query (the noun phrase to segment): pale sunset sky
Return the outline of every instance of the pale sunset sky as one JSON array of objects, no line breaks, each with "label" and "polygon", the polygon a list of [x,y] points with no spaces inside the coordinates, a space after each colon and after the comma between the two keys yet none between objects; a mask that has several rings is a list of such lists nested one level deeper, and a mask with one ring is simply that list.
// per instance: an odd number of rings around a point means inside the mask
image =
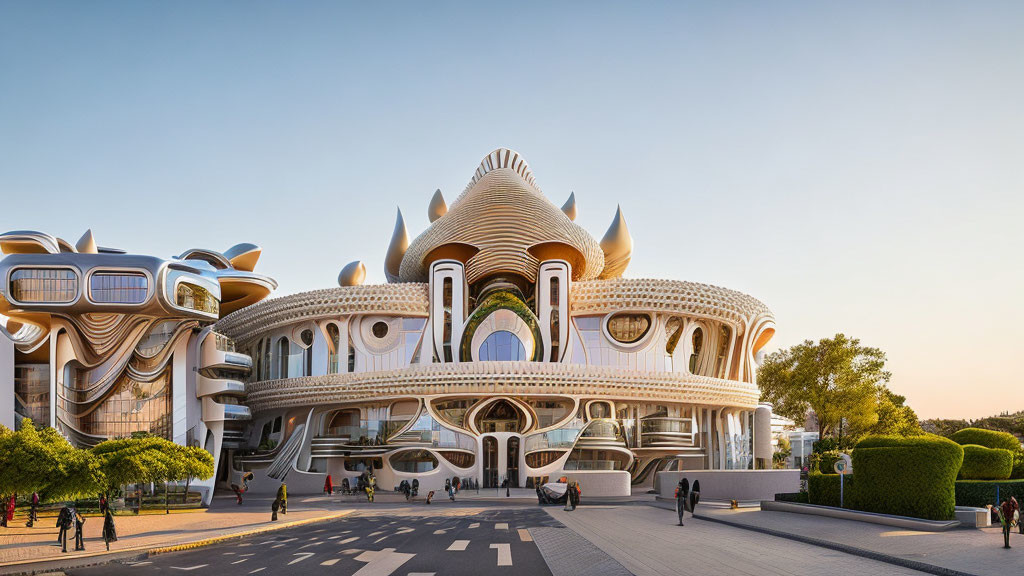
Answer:
[{"label": "pale sunset sky", "polygon": [[971,418],[1024,409],[1024,382],[1017,370],[1024,330],[1024,33],[1022,2],[464,3],[430,2],[39,2],[0,0],[0,231],[32,228],[74,241],[90,227],[100,244],[167,257],[197,246],[223,250],[238,242],[255,242],[265,250],[257,270],[280,281],[277,296],[334,285],[340,267],[357,258],[367,262],[371,282],[384,282],[383,259],[399,205],[414,237],[427,226],[426,204],[437,187],[450,202],[461,192],[482,157],[498,146],[514,148],[530,162],[540,186],[557,206],[575,190],[581,224],[599,240],[620,204],[636,245],[627,276],[693,280],[737,289],[764,301],[776,314],[778,331],[768,351],[842,332],[887,351],[894,389],[922,416]]}]

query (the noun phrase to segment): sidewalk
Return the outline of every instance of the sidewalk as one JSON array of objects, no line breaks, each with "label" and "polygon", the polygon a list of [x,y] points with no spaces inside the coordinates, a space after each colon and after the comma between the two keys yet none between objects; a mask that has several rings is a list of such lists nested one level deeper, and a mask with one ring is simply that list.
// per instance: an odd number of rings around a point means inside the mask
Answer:
[{"label": "sidewalk", "polygon": [[[120,556],[131,551],[143,552],[150,549],[181,545],[209,539],[237,535],[264,529],[277,529],[292,525],[343,516],[349,513],[339,507],[303,502],[306,498],[289,498],[289,514],[280,516],[278,522],[270,522],[270,498],[247,498],[241,506],[237,505],[233,496],[215,498],[212,506],[208,509],[167,514],[117,515],[115,519],[119,540],[111,544],[110,555]],[[51,561],[78,561],[95,557],[97,561],[107,554],[101,535],[102,517],[88,517],[85,524],[85,552],[74,552],[73,530],[68,539],[68,553],[62,553],[60,547],[55,545],[58,531],[54,525],[55,519],[43,518],[32,528],[26,528],[23,522],[6,529],[0,528],[0,573],[19,572],[28,569],[24,564]]]},{"label": "sidewalk", "polygon": [[941,532],[926,532],[900,529],[868,523],[809,515],[748,509],[731,510],[698,507],[697,516],[735,525],[771,531],[806,541],[816,540],[840,546],[847,546],[871,553],[926,564],[936,568],[933,573],[951,571],[979,575],[1001,575],[1024,565],[1024,537],[1015,531],[1011,535],[1011,550],[1004,549],[1000,528],[964,528]]}]

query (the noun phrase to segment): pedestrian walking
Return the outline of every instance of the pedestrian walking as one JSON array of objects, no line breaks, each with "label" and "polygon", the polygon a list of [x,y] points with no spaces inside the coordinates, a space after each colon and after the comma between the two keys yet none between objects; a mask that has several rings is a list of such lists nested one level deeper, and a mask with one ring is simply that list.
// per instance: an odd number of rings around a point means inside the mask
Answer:
[{"label": "pedestrian walking", "polygon": [[74,522],[76,531],[75,536],[75,551],[85,551],[84,540],[84,529],[85,517],[78,511],[74,509]]},{"label": "pedestrian walking", "polygon": [[281,506],[281,502],[279,498],[275,498],[275,499],[272,503],[271,510],[272,508],[272,516],[271,521],[277,521],[278,517],[278,512]]},{"label": "pedestrian walking", "polygon": [[37,508],[40,500],[39,496],[37,492],[33,492],[31,499],[31,503],[29,517],[28,521],[26,526],[30,528],[34,526],[34,522],[38,520],[37,513]]},{"label": "pedestrian walking", "polygon": [[12,494],[6,503],[5,507],[3,511],[2,526],[7,528],[8,522],[13,520],[15,510],[16,500],[16,495]]},{"label": "pedestrian walking", "polygon": [[99,500],[99,510],[101,514],[105,514],[108,509],[109,505],[105,495],[100,493]]},{"label": "pedestrian walking", "polygon": [[68,502],[61,510],[58,515],[56,525],[59,529],[57,540],[58,544],[62,547],[62,552],[67,553],[67,535],[73,523],[73,510]]},{"label": "pedestrian walking", "polygon": [[116,529],[113,516],[111,511],[108,506],[104,513],[104,520],[102,534],[106,547],[107,551],[109,551],[111,542],[117,541]]},{"label": "pedestrian walking", "polygon": [[326,478],[324,488],[324,492],[329,495],[333,495],[333,487],[332,478],[329,473]]},{"label": "pedestrian walking", "polygon": [[283,481],[277,492],[276,497],[280,504],[280,510],[282,514],[287,514],[287,489],[286,485]]}]

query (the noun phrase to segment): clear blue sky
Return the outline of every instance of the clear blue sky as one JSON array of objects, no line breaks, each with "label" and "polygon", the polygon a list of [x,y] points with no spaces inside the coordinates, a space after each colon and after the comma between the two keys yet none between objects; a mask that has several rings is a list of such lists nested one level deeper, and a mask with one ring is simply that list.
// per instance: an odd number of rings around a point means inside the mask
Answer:
[{"label": "clear blue sky", "polygon": [[888,351],[895,389],[924,417],[976,417],[1024,407],[1019,361],[1024,325],[1024,231],[1024,2],[636,3],[392,3],[376,8],[368,2],[0,2],[0,229],[39,229],[73,241],[90,226],[100,244],[166,256],[194,247],[223,248],[247,240],[265,248],[258,270],[280,280],[278,295],[334,285],[339,268],[355,258],[367,262],[372,282],[383,281],[382,262],[398,204],[414,236],[427,225],[426,206],[435,187],[454,200],[483,156],[498,145],[512,147],[527,157],[544,191],[558,205],[575,190],[582,224],[599,239],[620,202],[636,244],[629,276],[686,279],[737,288],[761,299],[776,312],[779,329],[770,349],[844,332]]}]

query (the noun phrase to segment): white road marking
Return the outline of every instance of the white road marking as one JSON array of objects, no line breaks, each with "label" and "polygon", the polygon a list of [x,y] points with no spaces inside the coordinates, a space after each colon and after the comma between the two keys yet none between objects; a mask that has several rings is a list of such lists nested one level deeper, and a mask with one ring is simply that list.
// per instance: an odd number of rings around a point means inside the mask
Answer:
[{"label": "white road marking", "polygon": [[480,525],[480,523],[472,523],[469,527],[469,529],[478,528]]},{"label": "white road marking", "polygon": [[400,567],[415,556],[415,554],[396,553],[394,548],[386,548],[380,551],[368,551],[356,557],[355,560],[368,563],[352,575],[354,576],[389,576]]},{"label": "white road marking", "polygon": [[332,536],[327,539],[331,540],[334,540],[342,537],[342,535],[341,534],[337,534],[339,535]]},{"label": "white road marking", "polygon": [[234,552],[225,552],[222,554],[227,555],[233,555],[236,553]]},{"label": "white road marking", "polygon": [[436,573],[433,572],[429,573],[415,572],[411,572],[406,576],[435,576]]},{"label": "white road marking", "polygon": [[510,528],[509,527],[508,523],[496,523],[495,525],[495,529],[502,530],[507,530]]},{"label": "white road marking", "polygon": [[435,535],[445,534],[447,531],[444,529],[439,529],[437,530],[436,530],[432,533]]},{"label": "white road marking", "polygon": [[313,542],[300,547],[300,550],[307,547],[315,546],[319,545],[323,543],[324,542]]},{"label": "white road marking", "polygon": [[281,543],[287,543],[299,539],[296,537],[293,537],[289,538],[282,540],[278,541]]},{"label": "white road marking", "polygon": [[456,540],[446,549],[449,551],[464,551],[467,547],[470,542],[469,540]]},{"label": "white road marking", "polygon": [[337,563],[340,560],[336,558],[334,559],[330,559],[320,563],[322,564],[320,565],[327,566],[332,566]]},{"label": "white road marking", "polygon": [[374,532],[369,534],[368,537],[372,537],[377,536],[384,533],[384,531],[376,531]]},{"label": "white road marking", "polygon": [[140,562],[135,562],[128,565],[132,566],[142,566],[147,565],[153,563],[150,561],[144,561]]},{"label": "white road marking", "polygon": [[230,564],[239,564],[244,562],[248,560],[248,558],[243,558],[241,559],[233,562]]},{"label": "white road marking", "polygon": [[511,556],[510,545],[509,543],[495,543],[490,545],[490,549],[497,549],[497,566],[511,566],[513,565]]},{"label": "white road marking", "polygon": [[258,568],[250,572],[249,574],[252,574],[265,570],[265,567],[260,567],[262,568]]},{"label": "white road marking", "polygon": [[375,545],[377,543],[379,543],[384,540],[388,537],[388,535],[384,535],[386,536],[383,536],[374,541]]},{"label": "white road marking", "polygon": [[402,527],[395,533],[396,537],[398,535],[409,533],[414,531],[415,529],[414,528],[406,527]]},{"label": "white road marking", "polygon": [[189,567],[170,567],[173,569],[187,571],[189,571],[205,567],[209,564],[200,564],[202,565],[198,565]]},{"label": "white road marking", "polygon": [[288,563],[288,565],[292,565],[307,559],[316,553],[295,553],[294,556],[302,556],[299,558],[297,558]]},{"label": "white road marking", "polygon": [[248,553],[246,554],[242,554],[239,556],[246,557],[250,557],[255,555],[255,553]]},{"label": "white road marking", "polygon": [[363,552],[363,550],[359,549],[349,549],[348,550],[344,550],[343,549],[342,554],[348,555],[351,555]]},{"label": "white road marking", "polygon": [[339,544],[346,544],[354,541],[359,539],[359,537],[357,536],[352,536],[354,537],[349,537],[345,539],[337,543]]},{"label": "white road marking", "polygon": [[523,528],[519,528],[518,531],[521,541],[526,542],[534,541],[532,537],[528,530]]}]

